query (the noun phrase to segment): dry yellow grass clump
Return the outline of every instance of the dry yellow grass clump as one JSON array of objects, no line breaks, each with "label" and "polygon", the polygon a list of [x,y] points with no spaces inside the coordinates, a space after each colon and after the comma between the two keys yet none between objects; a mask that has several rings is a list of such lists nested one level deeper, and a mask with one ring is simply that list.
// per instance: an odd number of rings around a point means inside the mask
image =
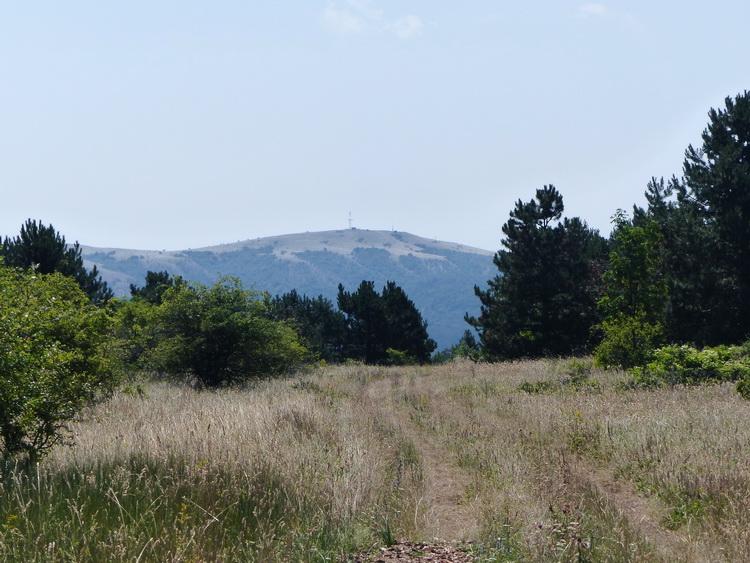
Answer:
[{"label": "dry yellow grass clump", "polygon": [[395,540],[464,542],[475,561],[750,561],[750,457],[750,406],[728,385],[632,391],[622,386],[625,374],[592,370],[585,360],[492,364],[455,363],[443,366],[375,368],[359,365],[339,366],[237,389],[205,393],[168,383],[147,383],[144,395],[120,394],[89,412],[74,428],[75,446],[58,450],[32,471],[8,466],[0,485],[0,560],[281,561],[347,560]]}]

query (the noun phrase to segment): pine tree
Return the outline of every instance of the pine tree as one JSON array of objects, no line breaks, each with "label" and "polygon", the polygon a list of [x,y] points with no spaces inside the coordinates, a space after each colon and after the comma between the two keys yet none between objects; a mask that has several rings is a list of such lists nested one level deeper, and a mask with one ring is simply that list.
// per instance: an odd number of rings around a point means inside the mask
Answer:
[{"label": "pine tree", "polygon": [[384,364],[398,357],[398,362],[423,363],[428,362],[437,344],[427,334],[427,326],[415,305],[395,282],[389,281],[383,289],[382,295],[377,292],[372,281],[363,281],[354,293],[346,292],[343,285],[339,285],[338,306],[345,317],[346,329],[346,357],[361,360],[369,364]]},{"label": "pine tree", "polygon": [[474,288],[481,303],[480,316],[465,318],[479,333],[483,351],[492,360],[569,354],[587,347],[590,329],[598,320],[595,304],[601,266],[606,250],[606,241],[577,217],[560,221],[564,208],[562,195],[553,185],[537,190],[535,199],[528,202],[517,201],[508,221],[502,228],[504,248],[496,253],[494,262],[501,274],[488,281],[488,289]]},{"label": "pine tree", "polygon": [[700,148],[688,147],[683,166],[684,184],[680,185],[680,198],[683,203],[693,205],[715,236],[711,263],[716,269],[722,271],[722,278],[717,288],[717,303],[721,303],[724,331],[723,337],[727,342],[744,340],[750,333],[750,92],[746,91],[734,98],[726,97],[724,110],[710,109],[708,125],[702,135],[703,142]]},{"label": "pine tree", "polygon": [[154,305],[161,305],[164,293],[171,287],[184,283],[179,275],[173,279],[167,271],[158,272],[148,271],[145,278],[146,283],[143,287],[139,287],[134,284],[130,285],[131,297],[142,299]]},{"label": "pine tree", "polygon": [[380,296],[374,288],[374,281],[362,281],[357,290],[352,293],[345,291],[343,285],[339,284],[337,301],[339,310],[344,314],[347,331],[345,357],[358,359],[368,364],[380,364],[385,363],[387,358],[388,324]]},{"label": "pine tree", "polygon": [[382,292],[382,300],[388,326],[388,348],[404,353],[406,357],[421,364],[428,362],[437,345],[429,336],[427,330],[427,324],[422,318],[414,303],[401,288],[392,281],[388,281]]},{"label": "pine tree", "polygon": [[308,348],[315,353],[322,359],[328,362],[338,362],[344,359],[345,322],[343,314],[336,310],[332,302],[321,295],[316,298],[310,298],[305,295],[300,295],[295,289],[290,292],[273,298],[270,303],[269,315],[271,319],[291,323],[303,339]]},{"label": "pine tree", "polygon": [[633,226],[648,227],[658,230],[660,238],[662,272],[668,288],[669,302],[664,320],[665,337],[668,342],[688,343],[700,346],[715,345],[732,340],[735,329],[725,321],[732,316],[732,300],[726,297],[732,293],[733,284],[732,277],[717,260],[716,248],[720,245],[715,229],[710,227],[703,214],[693,200],[678,196],[685,188],[676,177],[667,182],[653,178],[648,185],[645,195],[648,204],[646,209],[634,208]]},{"label": "pine tree", "polygon": [[21,228],[20,235],[11,239],[6,237],[3,242],[2,253],[5,265],[25,269],[33,269],[42,275],[58,272],[66,276],[75,278],[81,288],[94,304],[102,304],[114,297],[112,292],[101,278],[95,265],[90,272],[84,266],[78,241],[72,246],[67,245],[65,237],[58,233],[52,225],[46,226],[39,222],[29,219]]}]

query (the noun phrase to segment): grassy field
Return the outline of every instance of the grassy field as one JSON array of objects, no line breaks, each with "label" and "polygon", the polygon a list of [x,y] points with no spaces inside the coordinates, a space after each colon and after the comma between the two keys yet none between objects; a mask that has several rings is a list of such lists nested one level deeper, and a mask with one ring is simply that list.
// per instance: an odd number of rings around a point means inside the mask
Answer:
[{"label": "grassy field", "polygon": [[750,561],[750,403],[738,397],[733,385],[635,390],[624,388],[625,374],[591,370],[584,360],[494,364],[456,363],[444,366],[392,368],[341,366],[234,390],[204,393],[166,383],[146,383],[143,394],[123,394],[89,412],[74,426],[75,446],[59,448],[31,471],[7,466],[0,481],[0,561],[340,561],[397,540],[464,540],[479,561]]}]

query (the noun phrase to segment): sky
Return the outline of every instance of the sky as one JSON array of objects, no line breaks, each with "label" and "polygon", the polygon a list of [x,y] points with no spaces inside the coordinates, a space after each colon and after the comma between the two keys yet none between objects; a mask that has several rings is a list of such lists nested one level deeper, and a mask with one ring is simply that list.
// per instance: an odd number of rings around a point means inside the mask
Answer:
[{"label": "sky", "polygon": [[750,1],[720,0],[690,4],[674,1],[460,0],[293,0],[47,1],[1,2],[0,8],[0,235],[15,236],[27,218],[51,224],[71,242],[101,247],[180,250],[275,235],[349,228],[397,230],[491,250],[501,248],[501,229],[516,201],[533,199],[536,189],[553,183],[564,196],[566,217],[578,216],[607,236],[615,210],[644,204],[643,193],[650,178],[680,176],[686,147],[700,144],[710,111],[750,87]]}]

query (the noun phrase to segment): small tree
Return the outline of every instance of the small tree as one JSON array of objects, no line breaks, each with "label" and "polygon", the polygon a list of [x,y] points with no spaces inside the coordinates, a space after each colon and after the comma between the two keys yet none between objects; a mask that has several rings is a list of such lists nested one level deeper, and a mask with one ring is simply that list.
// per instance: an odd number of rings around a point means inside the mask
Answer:
[{"label": "small tree", "polygon": [[663,342],[663,329],[668,299],[668,288],[661,269],[661,237],[655,224],[649,223],[639,226],[634,225],[621,209],[613,218],[616,226],[613,236],[613,249],[610,254],[610,269],[604,274],[605,292],[598,305],[606,316],[600,327],[604,334],[604,339],[595,352],[596,361],[602,366],[628,368],[642,365],[649,360],[654,349]]},{"label": "small tree", "polygon": [[5,267],[0,269],[0,405],[0,437],[5,455],[25,454],[31,460],[37,459],[66,437],[67,424],[85,406],[108,395],[118,383],[107,348],[111,320],[107,310],[93,306],[74,280],[57,273],[45,275]]},{"label": "small tree", "polygon": [[268,319],[267,301],[264,295],[244,288],[237,278],[224,278],[210,288],[200,285],[177,285],[164,292],[162,305],[155,307],[154,318],[157,344],[145,353],[148,366],[176,377],[194,377],[201,386],[217,387],[254,378],[277,375],[311,358],[309,353],[301,344],[295,331],[288,324]]},{"label": "small tree", "polygon": [[47,226],[30,218],[21,228],[20,235],[11,239],[7,237],[3,240],[2,254],[6,266],[16,267],[24,269],[32,269],[41,274],[48,274],[56,272],[75,279],[81,288],[89,297],[92,303],[99,305],[109,301],[113,296],[112,292],[101,278],[95,265],[89,273],[84,266],[80,248],[77,242],[72,246],[68,246],[64,237],[57,232],[52,225]]}]

